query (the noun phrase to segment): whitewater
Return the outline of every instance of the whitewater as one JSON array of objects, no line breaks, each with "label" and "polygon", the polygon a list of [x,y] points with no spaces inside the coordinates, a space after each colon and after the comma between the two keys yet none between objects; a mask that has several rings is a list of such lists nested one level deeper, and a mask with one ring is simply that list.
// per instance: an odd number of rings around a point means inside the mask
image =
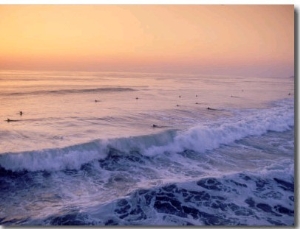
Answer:
[{"label": "whitewater", "polygon": [[212,75],[112,72],[64,72],[0,71],[0,225],[16,226],[57,225],[152,225],[161,226],[208,225],[231,226],[244,225],[251,226],[294,225],[294,76],[284,76],[280,78]]}]

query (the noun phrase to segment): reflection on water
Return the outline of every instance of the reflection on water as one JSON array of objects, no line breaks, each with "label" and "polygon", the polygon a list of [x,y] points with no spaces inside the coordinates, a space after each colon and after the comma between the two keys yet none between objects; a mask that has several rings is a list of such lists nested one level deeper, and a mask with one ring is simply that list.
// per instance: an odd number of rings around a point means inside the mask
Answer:
[{"label": "reflection on water", "polygon": [[[100,138],[102,139],[155,133],[162,130],[157,128],[152,128],[153,124],[169,129],[185,129],[202,122],[232,115],[232,109],[247,108],[263,108],[268,106],[267,102],[293,96],[294,81],[290,78],[268,78],[224,76],[132,73],[67,72],[42,72],[2,71],[0,75],[0,101],[1,105],[0,118],[0,136],[2,140],[0,144],[0,153],[58,147],[80,143]],[[8,118],[19,122],[5,122]],[[218,110],[207,110],[208,107]],[[21,117],[19,111],[23,111],[23,115]]]}]

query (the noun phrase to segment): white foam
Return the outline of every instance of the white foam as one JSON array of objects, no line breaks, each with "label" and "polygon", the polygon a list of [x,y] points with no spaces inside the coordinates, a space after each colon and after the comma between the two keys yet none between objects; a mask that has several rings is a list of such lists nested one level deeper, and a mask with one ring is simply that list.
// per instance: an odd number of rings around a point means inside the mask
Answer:
[{"label": "white foam", "polygon": [[217,148],[222,144],[228,144],[230,143],[248,136],[258,136],[270,131],[275,131],[280,132],[288,130],[294,125],[294,112],[286,107],[280,107],[267,110],[251,110],[250,112],[246,112],[230,120],[220,120],[214,123],[202,124],[196,126],[188,130],[177,135],[172,142],[167,145],[161,146],[152,146],[144,153],[148,155],[153,155],[161,153],[165,151],[172,152],[177,152],[189,149],[199,152],[203,152]]},{"label": "white foam", "polygon": [[142,152],[146,149],[153,145],[159,146],[164,145],[171,141],[174,137],[176,131],[167,131],[158,134],[142,136],[123,138],[104,140],[97,140],[86,143],[63,148],[57,148],[26,152],[16,153],[8,153],[0,155],[0,166],[8,170],[17,171],[27,170],[28,171],[39,171],[44,170],[51,171],[55,171],[67,169],[79,169],[82,165],[96,160],[100,160],[106,158],[111,150],[115,148],[114,153],[118,153],[125,154],[134,151]]},{"label": "white foam", "polygon": [[182,151],[187,149],[202,153],[217,148],[223,144],[228,144],[248,136],[254,135],[258,136],[270,131],[285,131],[290,129],[294,124],[294,117],[293,106],[288,104],[268,109],[261,109],[246,111],[231,119],[225,120],[218,120],[217,122],[200,124],[186,131],[180,132],[170,130],[156,134],[151,135],[105,140],[97,140],[86,143],[63,148],[51,149],[46,149],[41,151],[37,151],[17,153],[8,153],[0,155],[0,166],[8,170],[16,171],[25,170],[32,171],[45,170],[54,171],[66,169],[80,169],[81,165],[97,160],[104,159],[109,153],[112,148],[116,149],[115,153],[127,154],[136,151],[147,156],[153,156],[165,152],[174,153]]},{"label": "white foam", "polygon": [[[14,171],[19,171],[23,170],[32,171],[45,170],[54,171],[66,169],[80,169],[81,165],[97,159],[105,158],[106,157],[104,148],[103,150],[100,143],[97,147],[97,142],[93,142],[88,146],[86,144],[70,147],[59,149],[48,149],[40,151],[36,151],[19,153],[14,153],[4,154],[0,156],[0,164],[3,168]],[[94,144],[96,145],[94,147],[90,146]]]}]

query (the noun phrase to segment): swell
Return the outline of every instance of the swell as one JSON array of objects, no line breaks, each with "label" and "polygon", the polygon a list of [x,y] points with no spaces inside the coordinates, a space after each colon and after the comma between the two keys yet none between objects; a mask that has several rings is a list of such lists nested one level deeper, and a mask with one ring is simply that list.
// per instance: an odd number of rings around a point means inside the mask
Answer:
[{"label": "swell", "polygon": [[97,93],[106,92],[119,92],[130,91],[134,91],[136,90],[132,88],[116,87],[106,87],[104,88],[98,88],[78,89],[71,89],[51,90],[39,90],[27,92],[20,92],[4,93],[0,93],[3,95],[10,96],[14,96],[33,95],[44,95],[51,94],[56,95],[69,94],[88,93],[92,93],[99,92]]},{"label": "swell", "polygon": [[133,153],[138,153],[144,156],[151,157],[167,152],[171,154],[181,152],[185,150],[192,150],[198,153],[209,153],[209,151],[217,148],[222,145],[231,143],[249,136],[259,136],[271,131],[281,132],[289,130],[294,127],[294,119],[293,106],[285,105],[268,109],[260,109],[243,112],[231,119],[221,119],[215,122],[203,123],[184,131],[173,130],[169,130],[156,134],[140,136],[111,139],[100,139],[81,144],[61,148],[43,149],[45,150],[16,153],[8,152],[0,155],[0,167],[6,170],[17,171],[55,171],[69,169],[74,169],[78,170],[85,164],[98,160],[102,160],[113,154],[125,155],[129,155]]}]

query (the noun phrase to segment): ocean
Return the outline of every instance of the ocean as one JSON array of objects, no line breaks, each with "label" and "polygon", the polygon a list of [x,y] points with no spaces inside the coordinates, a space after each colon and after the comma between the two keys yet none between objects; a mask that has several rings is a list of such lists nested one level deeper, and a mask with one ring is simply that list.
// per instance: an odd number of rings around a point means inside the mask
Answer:
[{"label": "ocean", "polygon": [[128,225],[183,226],[187,225],[256,226],[294,225],[294,76],[282,76],[281,78],[194,74],[177,74],[113,72],[0,71],[0,225],[8,226],[79,225]]}]

